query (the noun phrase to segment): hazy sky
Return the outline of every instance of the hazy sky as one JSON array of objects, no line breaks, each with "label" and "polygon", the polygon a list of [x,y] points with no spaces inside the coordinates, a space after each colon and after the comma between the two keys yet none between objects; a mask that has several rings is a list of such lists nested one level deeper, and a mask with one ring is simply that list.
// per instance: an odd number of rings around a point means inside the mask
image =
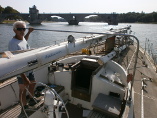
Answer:
[{"label": "hazy sky", "polygon": [[44,13],[42,12],[49,13],[90,13],[94,13],[92,12],[101,13],[110,13],[114,12],[118,13],[137,12],[141,13],[142,11],[146,13],[150,13],[154,11],[157,12],[157,0],[0,0],[0,5],[3,7],[11,6],[12,7],[20,12],[24,13],[28,13],[29,11],[29,7],[31,7],[35,4],[40,13]]}]

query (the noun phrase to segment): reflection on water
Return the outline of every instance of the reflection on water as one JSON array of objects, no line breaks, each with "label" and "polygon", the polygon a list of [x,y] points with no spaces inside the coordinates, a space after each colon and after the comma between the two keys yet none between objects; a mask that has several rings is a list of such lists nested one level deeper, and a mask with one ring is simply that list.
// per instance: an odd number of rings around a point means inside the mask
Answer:
[{"label": "reflection on water", "polygon": [[[143,48],[144,46],[144,42],[146,39],[147,38],[151,40],[155,48],[157,43],[156,44],[157,35],[156,30],[157,32],[157,24],[139,24],[121,23],[117,26],[109,25],[107,23],[103,23],[81,22],[78,26],[74,25],[69,25],[65,22],[59,22],[57,23],[43,23],[40,25],[31,25],[27,24],[27,27],[33,27],[37,29],[41,29],[60,30],[76,31],[87,32],[103,32],[110,29],[111,28],[126,27],[124,26],[130,25],[132,26],[132,30],[139,39],[140,40],[140,44]],[[72,35],[76,38],[77,38],[89,35],[89,34],[68,33],[62,32],[42,31],[44,30],[38,31],[40,30],[36,30],[31,33],[31,34],[28,41],[32,49],[33,48],[37,48],[45,46],[54,44],[54,41],[59,40],[66,40],[68,36],[68,35]],[[8,43],[10,39],[14,36],[14,33],[12,29],[12,24],[0,24],[0,52],[8,50]]]}]

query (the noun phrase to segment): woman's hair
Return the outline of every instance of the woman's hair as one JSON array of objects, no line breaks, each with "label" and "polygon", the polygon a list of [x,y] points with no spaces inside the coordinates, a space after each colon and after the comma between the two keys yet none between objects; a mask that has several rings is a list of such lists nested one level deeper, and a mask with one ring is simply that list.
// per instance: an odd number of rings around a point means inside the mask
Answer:
[{"label": "woman's hair", "polygon": [[23,21],[16,21],[13,25],[13,29],[14,29],[19,25],[23,24],[25,27],[26,29],[26,23]]}]

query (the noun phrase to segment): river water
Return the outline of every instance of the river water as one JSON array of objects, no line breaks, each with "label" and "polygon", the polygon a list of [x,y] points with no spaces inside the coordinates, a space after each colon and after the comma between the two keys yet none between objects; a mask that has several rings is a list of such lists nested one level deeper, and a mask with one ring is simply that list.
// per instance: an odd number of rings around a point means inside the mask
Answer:
[{"label": "river water", "polygon": [[[122,23],[118,23],[120,24],[116,26],[112,25],[108,25],[107,23],[102,23],[86,22],[82,22],[78,24],[80,25],[68,25],[68,23],[64,22],[58,22],[54,23],[43,23],[40,25],[33,25],[27,24],[27,27],[33,27],[37,29],[41,29],[60,30],[76,31],[85,32],[103,32],[110,29],[111,28],[116,28],[127,27],[125,26],[129,25],[133,26],[131,28],[136,37],[138,37],[140,44],[144,49],[145,45],[146,38],[150,40],[152,44],[152,48],[156,51],[157,43],[157,24],[140,24]],[[52,45],[56,42],[54,41],[66,40],[69,35],[73,35],[76,39],[77,38],[89,35],[90,34],[86,34],[70,33],[60,32],[44,31],[34,30],[31,34],[28,41],[31,48],[37,48],[49,45]],[[0,52],[7,51],[8,49],[8,43],[10,39],[14,36],[14,33],[12,29],[12,24],[0,24]]]}]

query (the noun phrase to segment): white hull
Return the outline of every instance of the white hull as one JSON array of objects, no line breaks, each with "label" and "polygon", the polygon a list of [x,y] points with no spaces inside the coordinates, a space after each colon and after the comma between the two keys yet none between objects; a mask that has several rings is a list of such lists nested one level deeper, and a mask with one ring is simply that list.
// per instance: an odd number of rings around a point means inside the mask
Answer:
[{"label": "white hull", "polygon": [[[104,56],[86,55],[81,55],[73,56],[57,61],[55,60],[82,49],[89,46],[94,45],[98,42],[103,42],[108,38],[113,36],[116,34],[112,34],[108,35],[100,35],[93,37],[81,39],[76,40],[75,44],[73,43],[61,43],[60,45],[45,47],[38,49],[33,50],[29,52],[18,54],[11,58],[2,58],[0,62],[0,80],[3,80],[8,78],[13,77],[21,73],[26,72],[33,69],[34,74],[37,82],[37,86],[40,86],[39,82],[46,84],[50,84],[54,86],[63,86],[63,90],[56,94],[53,90],[53,96],[50,92],[46,91],[44,95],[43,104],[40,109],[28,117],[32,118],[36,117],[41,118],[54,118],[52,113],[53,109],[57,117],[57,118],[61,118],[62,112],[59,112],[59,106],[65,106],[63,102],[67,101],[71,104],[80,106],[90,111],[93,111],[93,109],[100,109],[104,111],[108,115],[116,117],[120,115],[123,118],[133,118],[133,101],[129,101],[129,97],[132,96],[134,92],[130,93],[131,87],[131,83],[127,81],[127,73],[125,69],[114,61],[111,61],[112,58],[125,49],[128,45],[126,44],[118,48],[118,50],[114,50],[108,54]],[[2,87],[0,90],[0,94],[7,92],[5,97],[0,98],[1,103],[0,110],[5,109],[18,101],[18,84],[16,78],[14,83],[7,86]],[[99,106],[97,103],[101,97],[109,102],[102,101],[102,105]],[[55,95],[59,95],[60,102],[56,102],[56,100],[51,98]],[[59,66],[60,63],[64,65],[73,64],[67,69]],[[121,111],[122,103],[124,100],[129,102],[123,105],[124,112]],[[109,109],[103,106],[106,104],[109,108]],[[55,61],[58,65],[55,63],[50,63]],[[55,70],[51,67],[55,67]]]}]

